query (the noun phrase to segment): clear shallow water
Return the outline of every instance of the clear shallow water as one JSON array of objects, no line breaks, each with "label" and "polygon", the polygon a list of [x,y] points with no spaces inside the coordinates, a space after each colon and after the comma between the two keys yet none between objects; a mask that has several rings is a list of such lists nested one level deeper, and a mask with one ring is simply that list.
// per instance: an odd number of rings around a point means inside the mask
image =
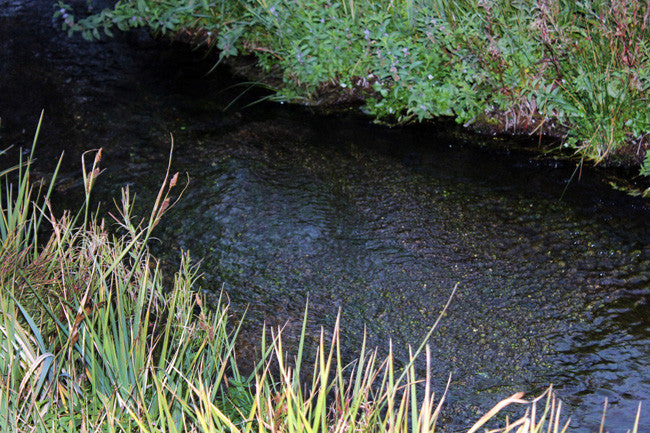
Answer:
[{"label": "clear shallow water", "polygon": [[[60,203],[73,201],[80,194],[79,153],[91,147],[104,147],[105,159],[96,197],[106,203],[126,184],[131,184],[144,208],[152,200],[165,169],[171,131],[176,143],[174,168],[189,174],[190,184],[183,198],[162,223],[152,248],[173,263],[181,247],[202,260],[202,288],[217,293],[224,287],[236,312],[247,308],[246,336],[253,341],[261,323],[290,323],[288,334],[295,335],[307,298],[311,306],[310,331],[332,323],[340,308],[347,350],[352,357],[366,325],[370,343],[385,349],[390,338],[402,360],[408,344],[418,344],[458,281],[459,288],[448,313],[431,341],[435,362],[434,373],[441,392],[450,371],[453,378],[444,422],[452,431],[477,418],[501,398],[521,389],[534,394],[552,382],[567,405],[576,432],[595,431],[605,398],[609,398],[608,427],[612,432],[630,429],[638,401],[650,404],[650,325],[648,299],[650,288],[650,213],[647,204],[612,191],[588,169],[562,193],[575,168],[570,164],[483,146],[491,140],[464,134],[448,126],[390,129],[375,126],[357,116],[314,116],[301,110],[261,104],[241,111],[221,111],[242,90],[226,88],[235,81],[225,73],[202,77],[210,62],[151,42],[145,35],[133,35],[98,44],[66,39],[49,23],[47,2],[0,2],[0,90],[1,144],[29,144],[40,108],[47,109],[40,145],[40,171],[46,173],[61,150],[66,149],[66,161],[58,189]],[[650,431],[647,408],[639,431]]]}]

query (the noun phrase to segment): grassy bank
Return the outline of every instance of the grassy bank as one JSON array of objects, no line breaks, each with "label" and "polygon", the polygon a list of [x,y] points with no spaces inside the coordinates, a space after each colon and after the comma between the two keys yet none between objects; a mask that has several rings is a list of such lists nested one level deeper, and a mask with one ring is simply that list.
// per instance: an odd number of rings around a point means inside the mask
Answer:
[{"label": "grassy bank", "polygon": [[[270,329],[261,337],[257,369],[245,377],[239,370],[237,356],[237,322],[230,317],[225,303],[207,306],[195,287],[198,271],[185,254],[173,279],[163,279],[157,263],[145,244],[179,194],[178,175],[167,173],[148,217],[141,219],[132,214],[132,200],[126,187],[111,221],[98,220],[89,205],[89,195],[100,171],[101,151],[85,153],[82,163],[86,201],[79,212],[53,215],[49,203],[50,188],[30,183],[30,161],[21,161],[16,168],[1,173],[0,217],[0,430],[8,432],[176,432],[391,432],[433,432],[446,395],[434,395],[430,377],[417,377],[412,364],[397,369],[390,354],[382,359],[372,350],[362,347],[354,363],[342,363],[337,324],[328,341],[322,332],[313,361],[303,356],[305,326],[296,353],[288,355],[282,343],[282,329]],[[490,424],[497,432],[564,432],[565,424],[560,420],[561,405],[550,392],[527,402],[521,392],[500,402],[467,431],[473,433]],[[526,409],[519,419],[504,423],[500,413],[508,405],[523,405]],[[410,356],[414,359],[424,353],[428,365],[432,360],[424,343]]]},{"label": "grassy bank", "polygon": [[650,127],[650,4],[644,0],[601,0],[578,2],[559,0],[463,0],[455,1],[383,0],[225,0],[220,2],[180,0],[122,0],[111,10],[105,10],[80,19],[66,3],[59,3],[55,14],[70,33],[79,32],[89,39],[110,35],[115,30],[141,26],[219,49],[220,59],[245,55],[256,56],[258,70],[267,73],[261,80],[275,85],[279,99],[315,104],[360,101],[364,111],[381,120],[398,124],[449,115],[460,123],[516,133],[549,133],[563,137],[563,145],[574,149],[581,158],[602,162],[641,166],[641,174],[650,176],[650,154],[647,150]]}]

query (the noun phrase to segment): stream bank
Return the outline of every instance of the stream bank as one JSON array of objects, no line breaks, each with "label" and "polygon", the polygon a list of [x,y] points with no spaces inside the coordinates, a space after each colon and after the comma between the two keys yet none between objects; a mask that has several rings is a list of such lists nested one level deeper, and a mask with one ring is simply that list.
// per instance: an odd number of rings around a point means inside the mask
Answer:
[{"label": "stream bank", "polygon": [[[308,297],[311,307],[309,333],[316,336],[320,326],[330,327],[340,307],[347,353],[355,353],[366,325],[369,342],[386,352],[390,338],[399,359],[406,359],[406,346],[418,343],[440,310],[454,284],[460,281],[460,290],[433,341],[435,379],[442,390],[450,371],[452,384],[444,419],[446,431],[455,431],[513,391],[537,392],[553,382],[578,433],[596,429],[605,397],[609,399],[608,429],[617,432],[630,427],[639,400],[647,407],[650,394],[648,299],[650,291],[650,211],[645,201],[611,190],[598,172],[585,167],[581,177],[574,176],[575,164],[493,144],[494,139],[468,134],[441,124],[388,128],[372,124],[367,117],[348,112],[316,116],[302,108],[263,103],[243,108],[265,94],[247,94],[225,110],[241,92],[241,84],[223,68],[206,77],[211,60],[150,39],[146,33],[133,33],[95,44],[64,37],[52,23],[45,2],[33,0],[0,4],[0,73],[5,78],[0,84],[0,133],[3,144],[29,145],[40,109],[46,112],[37,153],[40,173],[49,173],[61,151],[67,152],[54,204],[60,208],[77,206],[83,190],[78,158],[85,149],[102,147],[105,155],[95,197],[106,210],[125,184],[137,192],[140,216],[154,198],[166,167],[171,131],[175,143],[174,170],[189,173],[190,183],[184,196],[159,227],[151,247],[169,263],[177,260],[181,248],[202,261],[204,278],[199,287],[216,295],[224,288],[235,312],[247,311],[247,331],[252,342],[262,323],[290,323],[288,333],[295,333]],[[650,429],[644,416],[639,431]]]},{"label": "stream bank", "polygon": [[[61,2],[54,15],[69,34],[77,33],[90,40],[113,35],[116,30],[145,27],[159,35],[183,39],[197,47],[208,47],[218,53],[218,60],[254,58],[254,66],[245,61],[245,75],[275,88],[277,99],[315,105],[327,105],[354,102],[362,104],[362,111],[383,122],[402,124],[449,116],[462,125],[506,132],[552,134],[561,137],[562,146],[573,150],[582,160],[591,160],[597,164],[637,166],[642,176],[650,175],[650,156],[647,152],[650,123],[646,94],[650,88],[648,71],[650,10],[643,0],[596,3],[554,2],[488,3],[472,0],[427,3],[359,0],[353,3],[335,1],[227,1],[217,4],[176,1],[167,2],[123,1],[98,13],[93,3],[75,8]],[[648,188],[635,194],[649,194]]]}]

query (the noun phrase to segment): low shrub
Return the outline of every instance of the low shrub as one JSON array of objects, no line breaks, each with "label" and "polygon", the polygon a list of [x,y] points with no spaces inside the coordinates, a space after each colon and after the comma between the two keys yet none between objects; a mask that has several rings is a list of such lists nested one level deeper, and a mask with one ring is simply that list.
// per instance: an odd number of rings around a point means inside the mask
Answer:
[{"label": "low shrub", "polygon": [[336,101],[364,100],[364,110],[381,121],[398,124],[449,115],[464,125],[489,124],[496,131],[527,133],[550,133],[563,137],[563,145],[574,149],[584,159],[612,163],[640,164],[643,176],[650,172],[647,155],[650,118],[648,95],[650,91],[650,8],[643,0],[605,0],[578,2],[562,0],[490,0],[432,1],[404,0],[375,2],[368,0],[226,0],[218,2],[178,0],[162,2],[151,0],[122,0],[113,8],[78,19],[68,5],[60,2],[55,13],[69,33],[79,32],[89,40],[112,34],[112,30],[144,26],[162,34],[189,35],[194,42],[219,49],[219,59],[242,54],[255,54],[259,67],[271,74],[279,74],[283,84],[276,89],[278,99],[316,103],[325,99],[322,93],[335,91],[341,95]]}]

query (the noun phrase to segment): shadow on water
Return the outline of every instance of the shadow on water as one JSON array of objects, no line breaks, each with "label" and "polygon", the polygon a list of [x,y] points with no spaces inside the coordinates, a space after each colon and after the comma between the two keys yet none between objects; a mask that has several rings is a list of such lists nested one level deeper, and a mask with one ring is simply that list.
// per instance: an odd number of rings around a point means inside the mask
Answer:
[{"label": "shadow on water", "polygon": [[[152,200],[165,168],[171,131],[176,141],[174,169],[188,173],[191,181],[184,197],[161,224],[153,249],[173,265],[182,247],[203,260],[201,287],[217,296],[223,286],[237,312],[247,310],[245,335],[254,342],[261,323],[288,324],[288,334],[295,337],[307,298],[311,306],[310,330],[331,325],[340,308],[346,346],[353,355],[366,326],[369,342],[386,350],[390,338],[403,361],[409,344],[417,344],[434,321],[456,281],[461,287],[431,344],[436,361],[434,372],[441,391],[450,371],[454,375],[444,424],[456,430],[517,389],[535,393],[553,382],[569,409],[576,432],[595,431],[605,397],[610,401],[608,428],[618,432],[630,427],[639,400],[647,407],[650,394],[650,329],[648,299],[650,291],[650,212],[646,203],[612,191],[590,169],[570,184],[564,197],[559,199],[575,167],[571,164],[488,146],[492,140],[465,134],[452,127],[436,125],[390,129],[372,125],[365,118],[349,115],[315,117],[302,109],[265,105],[225,112],[223,108],[238,95],[240,87],[223,91],[236,81],[223,70],[204,78],[212,60],[149,40],[146,34],[134,33],[96,44],[66,38],[51,25],[48,1],[0,1],[0,108],[2,145],[29,143],[39,111],[46,108],[46,119],[39,144],[40,170],[46,174],[62,149],[67,159],[57,188],[60,205],[77,200],[82,188],[78,162],[81,151],[103,146],[105,158],[96,197],[108,204],[123,185],[132,185],[143,208]],[[647,416],[638,431],[650,431]]]}]

